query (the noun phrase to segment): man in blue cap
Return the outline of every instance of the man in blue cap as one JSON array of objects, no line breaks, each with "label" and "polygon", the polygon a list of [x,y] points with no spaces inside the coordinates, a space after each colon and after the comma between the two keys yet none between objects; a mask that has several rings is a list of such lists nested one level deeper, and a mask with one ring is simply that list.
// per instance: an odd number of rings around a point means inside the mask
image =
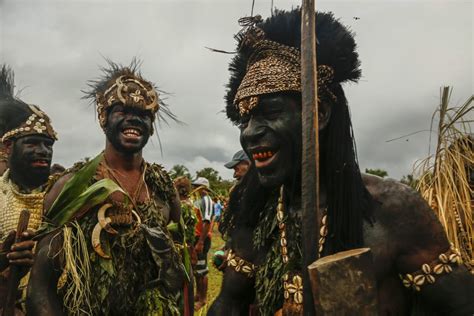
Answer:
[{"label": "man in blue cap", "polygon": [[234,172],[233,177],[238,181],[240,181],[246,173],[247,172],[250,165],[250,161],[248,157],[244,151],[242,150],[238,150],[234,155],[231,161],[225,164],[225,167],[229,169],[234,169]]}]

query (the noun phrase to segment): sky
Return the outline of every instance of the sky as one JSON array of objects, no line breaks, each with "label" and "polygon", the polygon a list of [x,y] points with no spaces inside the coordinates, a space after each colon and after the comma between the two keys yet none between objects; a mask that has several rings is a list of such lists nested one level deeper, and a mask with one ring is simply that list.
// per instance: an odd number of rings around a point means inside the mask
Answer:
[{"label": "sky", "polygon": [[[142,75],[167,93],[166,102],[184,124],[163,124],[159,130],[162,152],[157,138],[153,137],[143,152],[147,160],[163,164],[168,169],[177,164],[184,164],[192,173],[205,167],[215,168],[225,180],[232,178],[232,172],[223,166],[240,147],[238,128],[232,125],[223,112],[225,88],[229,75],[227,68],[232,56],[209,51],[205,46],[230,51],[235,49],[234,34],[241,30],[236,20],[251,13],[252,0],[155,0],[151,1],[85,0],[0,0],[0,62],[8,64],[14,69],[17,89],[21,90],[20,98],[27,102],[37,104],[51,117],[60,138],[54,148],[54,161],[68,167],[81,158],[94,156],[104,148],[105,138],[97,120],[94,107],[81,98],[88,81],[100,75],[99,67],[105,65],[105,58],[127,65],[135,55],[142,60]],[[354,32],[362,65],[362,79],[357,83],[344,86],[351,110],[361,170],[377,167],[386,170],[391,178],[399,179],[412,171],[414,163],[428,155],[430,132],[423,132],[394,141],[387,141],[416,131],[429,130],[432,115],[439,103],[440,87],[446,85],[453,86],[451,106],[461,105],[473,94],[473,51],[474,47],[473,28],[474,5],[472,1],[449,0],[441,1],[400,1],[370,0],[356,1],[320,0],[315,3],[319,11],[330,11]],[[300,5],[301,1],[255,0],[254,13],[267,17],[271,15],[272,3],[275,8],[288,10]]]}]

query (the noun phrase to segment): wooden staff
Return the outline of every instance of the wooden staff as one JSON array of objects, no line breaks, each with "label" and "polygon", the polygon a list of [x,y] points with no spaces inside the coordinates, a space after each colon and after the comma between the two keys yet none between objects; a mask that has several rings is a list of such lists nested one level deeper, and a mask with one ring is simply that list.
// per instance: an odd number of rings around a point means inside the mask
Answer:
[{"label": "wooden staff", "polygon": [[304,315],[315,315],[316,311],[318,315],[377,315],[377,291],[375,279],[373,272],[371,251],[367,248],[345,252],[322,258],[315,262],[318,258],[318,245],[321,215],[319,208],[319,139],[317,70],[316,49],[316,27],[315,0],[303,0],[302,11],[301,34],[302,41],[301,45],[302,107],[302,163],[303,253],[303,307]]},{"label": "wooden staff", "polygon": [[321,215],[319,211],[319,144],[318,103],[317,74],[315,20],[315,0],[303,0],[302,6],[301,27],[301,71],[302,105],[302,202],[303,256],[303,305],[304,315],[315,315],[312,291],[308,273],[306,268],[318,258],[319,220]]},{"label": "wooden staff", "polygon": [[[19,267],[15,266],[10,266],[10,275],[8,281],[7,295],[6,297],[5,304],[3,307],[3,311],[2,316],[15,316],[15,305],[18,288],[21,278],[21,272]],[[26,209],[21,211],[17,228],[16,232],[15,243],[21,242],[22,238],[22,233],[27,230],[30,216],[30,212]]]}]

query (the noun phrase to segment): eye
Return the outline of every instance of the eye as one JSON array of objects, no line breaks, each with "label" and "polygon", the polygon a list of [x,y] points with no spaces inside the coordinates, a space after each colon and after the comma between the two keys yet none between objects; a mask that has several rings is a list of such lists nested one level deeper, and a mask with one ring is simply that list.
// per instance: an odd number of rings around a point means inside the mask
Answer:
[{"label": "eye", "polygon": [[44,142],[44,145],[49,148],[52,148],[54,143],[54,141],[50,140],[48,140]]},{"label": "eye", "polygon": [[270,119],[275,119],[281,116],[282,110],[278,108],[271,108],[269,109],[263,113],[262,114],[265,118]]},{"label": "eye", "polygon": [[238,126],[240,127],[238,128],[245,129],[248,125],[248,123],[250,119],[250,115],[243,115],[242,117],[241,115],[240,121]]}]

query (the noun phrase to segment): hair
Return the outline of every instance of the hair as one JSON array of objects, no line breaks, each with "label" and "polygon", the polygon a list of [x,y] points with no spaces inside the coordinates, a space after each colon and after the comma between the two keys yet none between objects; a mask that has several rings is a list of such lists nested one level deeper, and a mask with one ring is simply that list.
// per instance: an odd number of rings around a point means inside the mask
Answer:
[{"label": "hair", "polygon": [[[328,200],[329,228],[333,237],[333,252],[363,246],[363,220],[373,223],[372,210],[374,206],[372,197],[364,185],[358,164],[349,108],[340,83],[348,81],[356,82],[361,76],[360,65],[353,34],[329,13],[318,13],[316,19],[318,64],[328,65],[334,69],[334,79],[329,88],[337,98],[337,102],[324,100],[331,103],[332,113],[327,127],[320,134],[320,162],[321,184],[327,188]],[[276,205],[276,201],[267,201],[272,195],[272,190],[266,189],[259,183],[256,169],[253,162],[248,172],[230,195],[229,214],[221,225],[223,230],[235,224],[255,226],[266,202]],[[274,16],[256,25],[265,32],[267,39],[299,49],[301,44],[301,9],[295,9],[289,12],[277,10]],[[238,124],[240,118],[238,110],[233,103],[236,92],[246,72],[247,63],[252,51],[243,47],[233,59],[229,67],[231,77],[227,85],[226,104],[227,116],[234,124]],[[242,36],[236,36],[238,41],[242,42]]]},{"label": "hair", "polygon": [[[160,94],[167,94],[163,91],[159,90],[155,84],[143,78],[141,74],[140,68],[143,62],[134,57],[129,65],[125,66],[121,64],[113,62],[113,61],[107,58],[105,60],[107,64],[106,66],[100,68],[102,75],[95,79],[89,80],[87,83],[88,89],[82,90],[84,94],[83,99],[87,99],[96,107],[96,95],[99,93],[104,93],[113,82],[119,77],[125,75],[130,75],[138,78],[141,80],[149,82]],[[163,122],[168,125],[168,119],[174,121],[178,121],[176,116],[171,111],[166,103],[162,99],[161,95],[158,99],[159,105],[159,109],[157,113],[159,123]]]},{"label": "hair", "polygon": [[33,113],[27,104],[14,96],[14,71],[7,65],[5,64],[1,66],[0,73],[0,136],[11,130],[12,130],[21,125]]},{"label": "hair", "polygon": [[180,198],[185,197],[189,197],[189,195],[191,191],[191,182],[189,178],[185,176],[181,176],[174,179],[173,183],[180,196]]}]

